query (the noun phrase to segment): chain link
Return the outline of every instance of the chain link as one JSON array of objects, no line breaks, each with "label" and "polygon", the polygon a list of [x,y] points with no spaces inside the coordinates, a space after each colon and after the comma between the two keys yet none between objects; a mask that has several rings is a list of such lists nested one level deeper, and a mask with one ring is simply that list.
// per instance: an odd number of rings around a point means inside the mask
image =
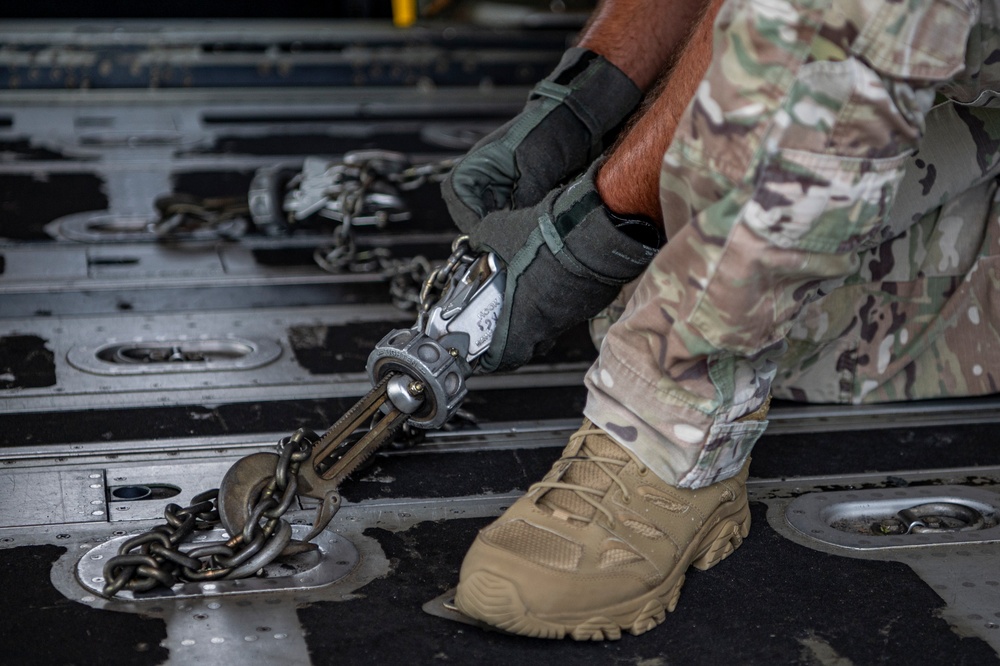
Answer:
[{"label": "chain link", "polygon": [[243,578],[253,575],[286,551],[291,540],[291,526],[281,518],[293,504],[297,491],[299,466],[311,455],[312,443],[305,432],[300,430],[278,443],[279,453],[273,477],[261,493],[241,534],[231,535],[228,541],[192,548],[186,541],[194,532],[214,529],[220,525],[217,488],[200,493],[191,499],[191,505],[183,508],[171,503],[163,511],[166,523],[125,541],[120,547],[117,555],[109,559],[104,568],[105,584],[101,593],[109,598],[124,590],[143,592],[161,586],[169,588],[180,582]]},{"label": "chain link", "polygon": [[[451,158],[414,165],[406,154],[384,150],[367,150],[346,153],[341,162],[328,162],[315,158],[307,158],[301,170],[276,192],[269,192],[268,198],[283,198],[279,206],[286,218],[268,223],[267,234],[281,233],[270,227],[285,224],[290,228],[313,216],[325,217],[338,223],[331,235],[332,241],[316,248],[312,258],[321,269],[334,274],[383,274],[388,280],[391,301],[402,310],[418,309],[421,303],[420,288],[432,270],[430,262],[423,254],[408,258],[395,258],[389,248],[381,247],[359,250],[354,230],[360,226],[386,227],[388,223],[409,220],[410,213],[398,192],[412,191],[429,182],[441,182],[457,161]],[[232,240],[244,235],[248,229],[251,207],[244,198],[199,198],[183,194],[159,197],[155,203],[159,217],[149,227],[160,238],[167,239],[209,234]]]},{"label": "chain link", "polygon": [[176,194],[158,197],[154,203],[158,216],[148,227],[158,238],[166,239],[203,234],[207,232],[224,239],[235,239],[244,235],[248,228],[249,205],[245,198],[229,197],[199,198],[183,194]]},{"label": "chain link", "polygon": [[456,157],[418,165],[411,166],[396,174],[390,174],[389,179],[405,191],[413,190],[429,182],[442,182],[458,161]]},{"label": "chain link", "polygon": [[[346,245],[355,225],[374,225],[383,229],[389,222],[409,220],[411,214],[394,190],[412,191],[429,182],[440,182],[454,166],[456,159],[452,158],[412,165],[405,154],[383,150],[346,152],[341,162],[324,162],[315,158],[307,158],[303,170],[288,181],[282,206],[288,209],[288,223],[292,225],[316,214],[341,223],[334,233],[335,247]],[[181,193],[158,197],[154,203],[158,217],[149,227],[159,238],[174,238],[210,231],[222,238],[233,239],[244,235],[249,228],[250,206],[246,197],[198,197]],[[329,260],[337,271],[347,270],[351,260],[342,254]]]},{"label": "chain link", "polygon": [[470,248],[468,235],[457,236],[452,244],[451,254],[445,262],[430,271],[422,283],[417,303],[417,320],[416,327],[421,330],[425,329],[427,315],[430,309],[440,298],[456,272],[476,259],[477,255]]},{"label": "chain link", "polygon": [[393,185],[404,191],[414,190],[428,182],[440,182],[453,167],[455,160],[449,159],[412,166],[404,154],[385,151],[361,151],[345,155],[344,164],[349,168],[338,173],[339,199],[334,207],[342,215],[340,225],[333,235],[333,244],[320,247],[314,252],[314,260],[322,269],[332,273],[368,273],[381,272],[389,278],[391,299],[396,306],[405,309],[419,308],[421,303],[420,288],[431,272],[431,265],[428,259],[421,255],[406,259],[394,258],[388,248],[376,248],[358,252],[354,231],[356,222],[363,213],[376,218],[378,226],[384,226],[384,220],[378,221],[379,212],[385,217],[385,210],[380,211],[369,196],[369,191],[378,184]]}]

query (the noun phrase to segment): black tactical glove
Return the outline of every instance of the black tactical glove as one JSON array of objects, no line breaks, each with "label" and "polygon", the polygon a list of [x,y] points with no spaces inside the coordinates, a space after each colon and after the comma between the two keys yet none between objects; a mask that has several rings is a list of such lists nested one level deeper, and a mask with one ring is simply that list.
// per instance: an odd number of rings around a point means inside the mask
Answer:
[{"label": "black tactical glove", "polygon": [[499,316],[490,348],[481,360],[480,369],[485,372],[512,370],[526,363],[534,356],[549,350],[560,334],[595,315],[612,302],[624,285],[639,275],[652,259],[661,244],[658,228],[650,220],[619,217],[607,209],[595,187],[595,178],[601,160],[568,185],[554,190],[536,205],[522,210],[496,212],[486,216],[470,235],[470,246],[480,252],[493,251],[506,263],[507,273],[503,308]]},{"label": "black tactical glove", "polygon": [[457,226],[466,234],[487,214],[497,210],[522,208],[537,203],[551,190],[584,170],[603,150],[603,139],[607,133],[618,126],[636,107],[642,96],[641,91],[624,73],[598,54],[583,48],[574,47],[568,50],[554,72],[534,88],[523,111],[513,119],[478,142],[454,168],[442,185],[443,198]]}]

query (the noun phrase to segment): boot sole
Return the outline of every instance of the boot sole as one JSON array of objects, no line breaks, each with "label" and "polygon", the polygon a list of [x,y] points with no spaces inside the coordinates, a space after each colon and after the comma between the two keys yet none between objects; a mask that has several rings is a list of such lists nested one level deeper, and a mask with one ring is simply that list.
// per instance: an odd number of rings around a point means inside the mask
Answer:
[{"label": "boot sole", "polygon": [[477,571],[459,586],[455,600],[457,608],[466,615],[513,634],[541,638],[561,639],[568,636],[576,640],[618,640],[623,630],[633,635],[639,635],[655,627],[665,620],[666,614],[676,608],[689,565],[701,570],[707,570],[733,553],[749,533],[750,513],[746,498],[739,509],[722,517],[708,529],[700,540],[693,541],[676,567],[659,586],[638,598],[603,609],[589,612],[585,615],[568,613],[543,617],[532,614],[522,601],[515,585],[505,578],[489,571]]}]

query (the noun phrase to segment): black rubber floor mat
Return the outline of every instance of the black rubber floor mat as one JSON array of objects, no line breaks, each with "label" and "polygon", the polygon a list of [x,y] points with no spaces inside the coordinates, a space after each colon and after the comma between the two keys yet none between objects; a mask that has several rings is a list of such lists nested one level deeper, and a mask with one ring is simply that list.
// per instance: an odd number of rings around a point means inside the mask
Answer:
[{"label": "black rubber floor mat", "polygon": [[464,552],[486,520],[457,520],[420,524],[400,534],[373,528],[367,533],[379,540],[392,564],[393,572],[359,590],[357,599],[347,602],[314,604],[299,611],[314,664],[415,663],[454,663],[488,665],[532,664],[562,666],[569,664],[740,664],[749,665],[841,663],[866,664],[997,664],[997,655],[982,640],[960,637],[937,615],[943,605],[940,598],[904,564],[855,560],[815,552],[783,539],[766,525],[764,506],[753,506],[754,527],[749,538],[733,556],[707,572],[691,571],[678,607],[661,626],[639,637],[627,636],[616,642],[584,643],[530,639],[482,630],[422,613],[421,605],[455,585]]},{"label": "black rubber floor mat", "polygon": [[560,450],[555,447],[517,450],[489,450],[458,453],[424,453],[406,456],[377,456],[341,485],[345,500],[355,503],[371,499],[406,498],[443,498],[498,494],[523,491],[531,484],[540,480],[559,456]]},{"label": "black rubber floor mat", "polygon": [[[31,141],[24,139],[19,140],[6,140],[0,141],[0,153],[4,153],[10,155],[15,159],[19,161],[23,160],[38,161],[55,161],[69,159],[63,154],[44,147],[33,145]],[[0,127],[10,127],[13,122],[4,122],[5,118],[0,115]]]},{"label": "black rubber floor mat", "polygon": [[44,231],[44,226],[57,218],[74,213],[90,211],[102,211],[107,208],[108,200],[102,192],[103,181],[95,175],[83,173],[62,174],[58,173],[46,173],[43,178],[28,175],[0,174],[0,238],[25,241],[52,240]]},{"label": "black rubber floor mat", "polygon": [[752,475],[765,478],[862,473],[872,471],[892,471],[1000,465],[1000,448],[996,444],[997,423],[957,424],[914,428],[871,429],[854,431],[797,434],[765,435],[753,450]]},{"label": "black rubber floor mat", "polygon": [[55,546],[26,546],[0,551],[0,615],[3,619],[3,629],[0,635],[0,664],[62,664],[106,666],[164,663],[169,653],[160,644],[166,637],[166,626],[162,620],[145,618],[133,614],[102,611],[69,600],[53,588],[50,578],[51,567],[66,549]]},{"label": "black rubber floor mat", "polygon": [[54,355],[46,346],[46,340],[34,335],[11,335],[0,337],[0,389],[36,388],[54,386],[56,382]]}]

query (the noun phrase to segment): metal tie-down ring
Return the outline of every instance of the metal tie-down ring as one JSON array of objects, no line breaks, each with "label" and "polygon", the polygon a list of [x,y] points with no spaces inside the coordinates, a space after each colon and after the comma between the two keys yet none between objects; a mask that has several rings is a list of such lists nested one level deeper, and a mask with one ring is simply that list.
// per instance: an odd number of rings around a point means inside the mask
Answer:
[{"label": "metal tie-down ring", "polygon": [[[980,530],[985,526],[985,519],[981,512],[973,508],[963,504],[952,502],[931,502],[904,509],[898,512],[893,520],[898,520],[905,529],[904,534],[919,533],[939,533]],[[888,527],[887,520],[883,527]]]}]

